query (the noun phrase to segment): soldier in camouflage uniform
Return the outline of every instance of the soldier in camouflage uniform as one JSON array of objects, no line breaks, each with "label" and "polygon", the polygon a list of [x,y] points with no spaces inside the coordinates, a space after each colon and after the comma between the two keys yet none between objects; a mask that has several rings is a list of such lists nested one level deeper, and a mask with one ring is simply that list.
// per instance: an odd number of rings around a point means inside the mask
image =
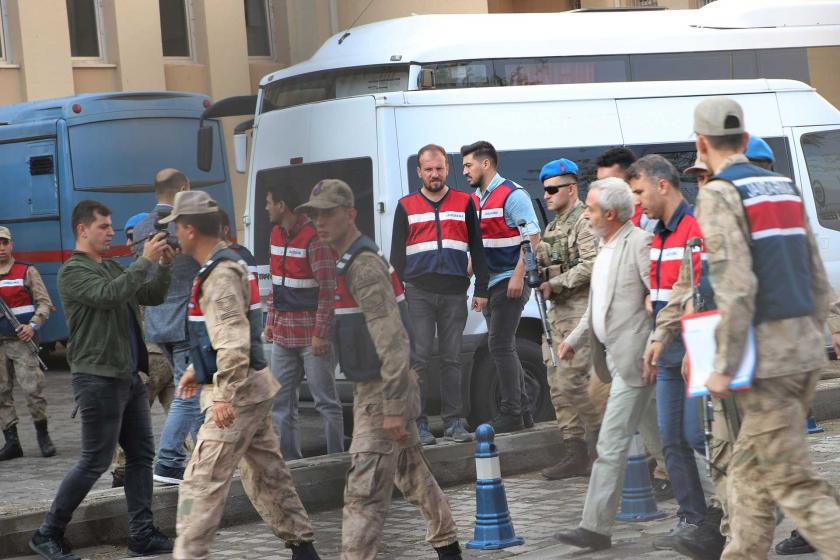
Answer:
[{"label": "soldier in camouflage uniform", "polygon": [[180,380],[178,390],[181,398],[193,398],[201,384],[201,409],[207,411],[180,488],[176,527],[178,535],[172,556],[177,559],[205,559],[221,518],[234,471],[239,467],[244,488],[255,508],[277,536],[291,549],[294,560],[318,560],[311,523],[298,495],[282,456],[270,414],[279,385],[272,376],[262,353],[260,309],[250,311],[252,287],[246,263],[221,240],[217,204],[204,191],[187,191],[176,194],[173,212],[161,222],[177,221],[176,233],[184,253],[204,264],[194,279],[188,311],[188,323],[192,362]]},{"label": "soldier in camouflage uniform", "polygon": [[344,496],[342,560],[373,560],[377,555],[394,484],[402,491],[408,501],[419,508],[427,524],[427,540],[435,549],[440,559],[461,560],[455,525],[447,499],[435,480],[420,445],[416,420],[420,409],[418,377],[409,367],[410,344],[405,321],[407,317],[402,287],[395,273],[371,239],[361,234],[355,226],[354,196],[349,186],[341,180],[325,179],[313,188],[309,202],[295,209],[310,214],[321,239],[330,244],[339,256],[337,266],[335,345],[342,371],[354,384],[354,421],[351,460]]},{"label": "soldier in camouflage uniform", "polygon": [[752,387],[734,397],[743,418],[727,474],[731,537],[722,556],[725,560],[763,558],[769,553],[775,525],[774,502],[779,505],[823,558],[840,559],[840,494],[813,469],[803,427],[825,359],[823,331],[834,296],[802,205],[801,195],[791,180],[749,164],[743,153],[747,140],[743,111],[736,101],[718,96],[701,102],[695,110],[694,118],[698,155],[716,174],[697,196],[697,217],[704,234],[712,287],[721,318],[716,330],[717,346],[713,372],[706,386],[715,397],[731,397],[728,386],[740,362],[750,325],[755,325],[756,365]]},{"label": "soldier in camouflage uniform", "polygon": [[[597,252],[598,242],[583,215],[585,207],[578,197],[577,182],[578,166],[565,158],[547,163],[541,170],[540,179],[544,187],[544,196],[548,209],[556,213],[556,217],[547,227],[537,251],[540,262],[547,275],[547,280],[541,287],[544,297],[552,303],[548,314],[554,340],[564,341],[583,316],[589,299],[589,285],[592,268]],[[557,366],[552,366],[550,350],[547,341],[543,339],[543,354],[548,373],[551,398],[563,438],[564,454],[557,464],[542,471],[543,477],[553,480],[588,474],[600,423],[600,415],[588,393],[591,363],[588,341],[568,360],[558,360]]]}]

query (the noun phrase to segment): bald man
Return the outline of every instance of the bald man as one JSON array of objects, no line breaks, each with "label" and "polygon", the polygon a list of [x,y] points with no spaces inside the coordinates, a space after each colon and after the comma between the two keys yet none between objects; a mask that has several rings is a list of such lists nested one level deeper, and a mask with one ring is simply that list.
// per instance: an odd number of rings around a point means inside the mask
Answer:
[{"label": "bald man", "polygon": [[[186,330],[186,315],[192,280],[200,266],[189,256],[178,255],[172,267],[172,281],[164,303],[158,306],[146,308],[144,321],[146,342],[153,343],[159,347],[169,363],[173,373],[173,382],[176,387],[189,361],[189,347]],[[154,481],[166,484],[181,484],[186,460],[185,440],[190,433],[194,440],[201,422],[198,398],[184,399],[176,396],[172,402],[161,435],[157,462],[154,469]],[[157,204],[149,216],[134,227],[134,250],[136,255],[141,255],[145,241],[155,229],[155,222],[171,213],[177,192],[190,190],[190,183],[186,175],[177,169],[165,168],[156,173],[154,183]],[[168,232],[174,237],[174,224],[169,224]]]}]

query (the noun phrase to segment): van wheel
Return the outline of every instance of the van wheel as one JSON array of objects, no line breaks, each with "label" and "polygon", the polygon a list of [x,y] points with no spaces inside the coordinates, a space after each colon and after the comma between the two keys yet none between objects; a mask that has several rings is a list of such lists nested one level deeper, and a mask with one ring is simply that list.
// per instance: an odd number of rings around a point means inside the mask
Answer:
[{"label": "van wheel", "polygon": [[[469,419],[470,426],[474,429],[479,425],[490,420],[499,413],[501,397],[499,387],[499,383],[494,364],[486,346],[479,350],[474,364],[470,391],[471,403]],[[529,393],[534,399],[534,417],[537,422],[553,420],[555,416],[548,389],[546,368],[543,362],[541,345],[519,336],[516,340],[518,354],[525,372],[525,379]]]}]

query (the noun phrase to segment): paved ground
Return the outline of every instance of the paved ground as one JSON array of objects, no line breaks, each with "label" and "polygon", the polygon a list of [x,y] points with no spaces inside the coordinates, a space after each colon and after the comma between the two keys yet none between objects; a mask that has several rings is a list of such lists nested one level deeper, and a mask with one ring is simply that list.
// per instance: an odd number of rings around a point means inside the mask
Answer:
[{"label": "paved ground", "polygon": [[[594,559],[654,559],[679,558],[677,554],[666,551],[653,551],[651,544],[654,537],[667,532],[673,525],[676,505],[672,500],[659,505],[668,514],[666,518],[653,522],[616,525],[612,549],[598,553],[584,554],[554,541],[551,535],[561,528],[574,527],[578,522],[586,490],[586,479],[578,479],[556,482],[543,481],[536,473],[510,478],[505,481],[511,514],[518,534],[525,538],[525,545],[498,551],[465,551],[465,557],[491,560],[514,557],[518,560],[535,560],[584,557]],[[402,500],[394,501],[387,523],[384,545],[380,559],[407,560],[436,557],[424,540],[424,526],[417,511]],[[290,558],[290,554],[262,523],[250,523],[220,530],[212,549],[212,557],[244,559]],[[813,458],[818,469],[836,486],[840,483],[840,420],[823,423],[826,433],[810,437]],[[315,514],[313,518],[320,553],[323,559],[339,558],[341,513],[337,510]],[[469,540],[474,526],[475,496],[472,484],[446,490],[461,533],[462,544]],[[84,558],[108,560],[124,557],[125,549],[108,546],[76,550]],[[786,520],[776,530],[776,541],[786,537],[793,526]],[[818,559],[816,553],[797,557],[806,560]]]}]

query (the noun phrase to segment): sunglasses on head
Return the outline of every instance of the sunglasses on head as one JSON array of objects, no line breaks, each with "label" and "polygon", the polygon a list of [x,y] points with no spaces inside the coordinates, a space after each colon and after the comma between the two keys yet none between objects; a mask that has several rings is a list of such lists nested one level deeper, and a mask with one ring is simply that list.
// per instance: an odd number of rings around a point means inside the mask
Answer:
[{"label": "sunglasses on head", "polygon": [[561,188],[569,187],[578,183],[572,182],[566,184],[554,186],[550,186],[544,187],[544,191],[551,195],[557,194]]}]

